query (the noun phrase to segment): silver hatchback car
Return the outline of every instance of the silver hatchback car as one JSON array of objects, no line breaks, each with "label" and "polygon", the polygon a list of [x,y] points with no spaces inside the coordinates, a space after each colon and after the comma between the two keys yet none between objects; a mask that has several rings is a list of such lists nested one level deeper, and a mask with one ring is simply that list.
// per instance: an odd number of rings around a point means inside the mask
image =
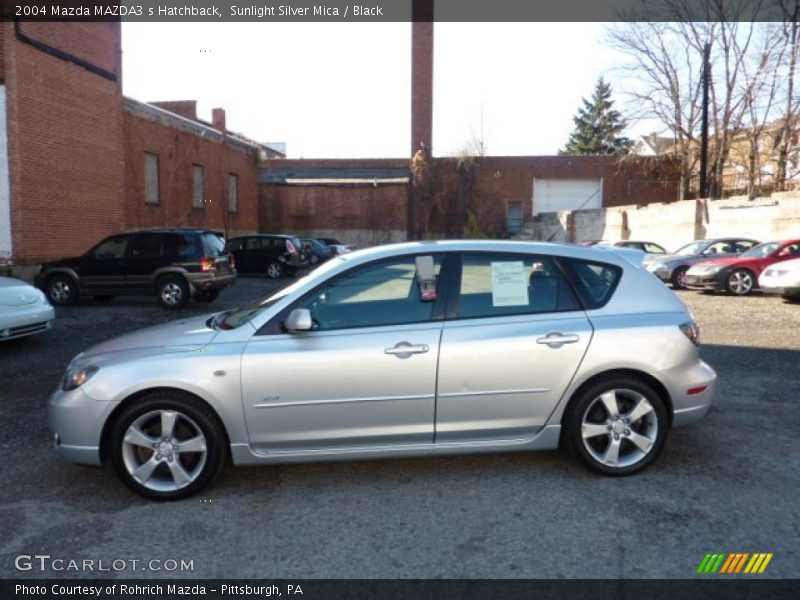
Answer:
[{"label": "silver hatchback car", "polygon": [[235,465],[272,464],[311,461],[553,449],[563,442],[591,469],[606,475],[629,475],[649,465],[662,450],[669,428],[697,420],[709,411],[717,375],[698,355],[698,328],[682,301],[641,266],[643,253],[635,250],[507,241],[445,241],[382,246],[338,256],[305,276],[236,310],[151,327],[101,343],[75,357],[49,403],[50,424],[61,455],[77,463],[110,464],[131,489],[153,499],[176,499],[195,493],[213,480],[229,456]]}]

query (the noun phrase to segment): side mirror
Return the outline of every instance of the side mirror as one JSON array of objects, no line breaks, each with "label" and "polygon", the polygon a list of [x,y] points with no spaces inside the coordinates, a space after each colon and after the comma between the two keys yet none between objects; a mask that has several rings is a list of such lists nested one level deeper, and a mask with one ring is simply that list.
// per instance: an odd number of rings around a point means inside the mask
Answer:
[{"label": "side mirror", "polygon": [[284,327],[288,332],[308,331],[313,328],[313,322],[310,311],[304,308],[297,308],[292,311],[284,323]]}]

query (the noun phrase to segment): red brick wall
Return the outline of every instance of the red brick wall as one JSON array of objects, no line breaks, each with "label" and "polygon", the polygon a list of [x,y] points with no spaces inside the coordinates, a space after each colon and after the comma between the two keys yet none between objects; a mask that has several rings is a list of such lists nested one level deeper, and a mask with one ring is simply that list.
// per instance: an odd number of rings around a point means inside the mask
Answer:
[{"label": "red brick wall", "polygon": [[[258,166],[256,154],[228,144],[218,143],[189,132],[164,125],[125,110],[124,119],[126,171],[125,221],[128,229],[171,226],[202,227],[225,231],[230,235],[258,230],[258,197],[257,178]],[[145,203],[145,155],[148,151],[159,155],[159,187],[160,203],[156,205]],[[192,165],[203,165],[205,178],[204,186],[205,206],[201,209],[192,207],[193,182]],[[238,213],[228,213],[228,174],[238,175]]]},{"label": "red brick wall", "polygon": [[120,23],[23,23],[19,26],[25,35],[89,62],[118,76],[115,82],[21,42],[15,35],[13,22],[2,22],[1,51],[8,100],[7,119],[8,124],[13,258],[17,264],[29,264],[56,257],[81,253],[94,241],[122,228],[123,168],[120,31]]},{"label": "red brick wall", "polygon": [[[588,157],[544,156],[540,157],[485,157],[478,159],[476,170],[475,211],[481,229],[490,236],[504,236],[508,201],[522,201],[524,218],[530,219],[532,212],[533,182],[535,178],[603,178],[603,206],[667,202],[677,199],[677,177],[674,163],[658,159],[637,159],[623,163],[616,157]],[[355,187],[343,185],[312,186],[261,184],[261,231],[384,229],[406,229],[407,185]],[[441,211],[434,228],[444,233],[459,217],[458,191],[460,183],[456,158],[433,159],[438,170],[441,193]],[[270,168],[407,168],[410,161],[403,159],[342,160],[294,160],[266,161],[263,172],[269,172]],[[657,183],[661,179],[671,180],[668,184]]]}]

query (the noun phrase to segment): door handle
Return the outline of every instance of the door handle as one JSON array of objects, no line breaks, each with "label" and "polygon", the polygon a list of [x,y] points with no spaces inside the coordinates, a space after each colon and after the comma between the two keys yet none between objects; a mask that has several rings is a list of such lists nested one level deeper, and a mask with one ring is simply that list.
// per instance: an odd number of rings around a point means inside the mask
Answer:
[{"label": "door handle", "polygon": [[550,333],[543,337],[536,338],[536,343],[547,345],[554,348],[557,348],[564,344],[576,343],[580,339],[578,335],[574,334],[562,334],[558,332]]},{"label": "door handle", "polygon": [[384,354],[393,355],[402,358],[406,358],[413,354],[419,354],[429,352],[429,346],[424,344],[414,345],[407,342],[400,342],[393,347],[384,349]]}]

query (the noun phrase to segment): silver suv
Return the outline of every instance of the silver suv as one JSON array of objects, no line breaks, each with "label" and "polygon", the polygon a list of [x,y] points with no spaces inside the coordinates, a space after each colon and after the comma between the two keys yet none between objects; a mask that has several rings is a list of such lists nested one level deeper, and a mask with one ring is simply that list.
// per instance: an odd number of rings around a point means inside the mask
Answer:
[{"label": "silver suv", "polygon": [[554,449],[563,441],[589,468],[606,475],[629,475],[649,465],[661,451],[669,428],[701,419],[711,405],[716,375],[698,356],[697,327],[683,302],[640,266],[643,254],[637,250],[502,241],[450,241],[383,246],[335,257],[307,275],[236,310],[155,326],[104,342],[75,357],[49,403],[50,424],[61,455],[77,463],[110,464],[132,490],[155,499],[188,497],[210,483],[229,456],[235,465],[504,451]]}]

